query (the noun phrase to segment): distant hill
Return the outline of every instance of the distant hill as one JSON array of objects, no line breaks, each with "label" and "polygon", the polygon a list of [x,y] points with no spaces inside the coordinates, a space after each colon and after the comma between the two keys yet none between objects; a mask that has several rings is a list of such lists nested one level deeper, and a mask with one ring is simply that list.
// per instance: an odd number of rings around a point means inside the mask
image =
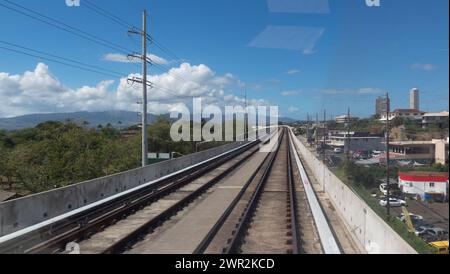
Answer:
[{"label": "distant hill", "polygon": [[298,121],[298,120],[287,117],[279,117],[279,122],[286,123],[294,123]]},{"label": "distant hill", "polygon": [[[108,124],[118,128],[122,128],[132,126],[140,123],[140,117],[136,112],[122,111],[106,111],[102,112],[84,112],[62,113],[40,114],[33,114],[9,118],[0,118],[0,129],[9,130],[14,130],[34,127],[39,124],[48,121],[59,121],[64,122],[70,120],[76,123],[82,124],[84,121],[88,122],[91,127],[96,127],[100,125],[104,126]],[[286,123],[294,122],[294,119],[284,117],[280,117],[278,121]],[[149,123],[154,123],[159,116],[150,114],[149,113],[148,118]],[[170,118],[169,114],[165,114],[161,117]]]},{"label": "distant hill", "polygon": [[[21,116],[10,118],[0,118],[0,129],[13,130],[34,127],[39,124],[48,121],[60,121],[62,122],[70,120],[80,124],[86,121],[90,126],[95,127],[99,125],[107,125],[108,123],[115,127],[121,128],[139,124],[141,118],[136,112],[120,111],[106,111],[104,112],[84,112],[62,113],[40,114],[34,114]],[[149,123],[153,123],[159,117],[155,115],[149,114],[148,117]],[[167,119],[170,115],[166,115]]]}]

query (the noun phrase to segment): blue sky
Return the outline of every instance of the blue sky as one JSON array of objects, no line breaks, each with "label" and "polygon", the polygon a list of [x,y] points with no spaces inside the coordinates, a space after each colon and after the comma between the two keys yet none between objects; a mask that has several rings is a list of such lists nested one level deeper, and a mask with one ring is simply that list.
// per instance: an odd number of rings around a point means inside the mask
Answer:
[{"label": "blue sky", "polygon": [[[249,98],[280,106],[281,115],[304,119],[307,113],[322,112],[325,107],[328,114],[337,115],[345,113],[348,106],[358,116],[368,116],[374,113],[374,99],[389,90],[394,108],[408,108],[408,90],[417,86],[421,91],[421,108],[426,111],[448,110],[448,48],[448,0],[381,0],[381,7],[368,7],[363,0],[317,0],[313,10],[307,10],[309,0],[284,0],[277,2],[262,0],[150,0],[89,0],[136,26],[141,26],[141,12],[145,7],[149,12],[149,28],[151,35],[190,65],[179,72],[187,80],[198,68],[209,80],[201,76],[202,86],[215,91],[204,91],[212,98],[236,95],[234,102],[240,102],[245,83]],[[0,49],[0,71],[6,84],[0,87],[0,117],[39,112],[70,110],[101,110],[109,108],[128,108],[123,102],[111,101],[105,105],[98,103],[103,95],[109,96],[121,89],[119,79],[83,71],[50,62],[16,54]],[[92,43],[19,14],[0,6],[0,40],[15,43],[124,73],[139,73],[140,69],[133,64],[105,60],[105,55],[121,52]],[[131,50],[139,51],[139,39],[127,36],[126,29],[86,8],[82,0],[80,7],[66,7],[65,0],[13,1]],[[150,45],[150,52],[167,60],[167,66],[179,67],[172,57]],[[160,97],[168,102],[166,107],[175,105],[180,100],[163,96],[153,99],[156,105]],[[69,94],[60,98],[44,91],[49,86],[52,91]],[[6,85],[17,88],[22,97],[6,89]],[[76,97],[78,101],[72,98],[65,103],[57,102],[67,97]],[[149,74],[162,74],[161,71],[150,68]],[[82,103],[83,98],[90,99],[88,108]],[[223,78],[230,78],[226,83],[216,84]],[[47,67],[35,68],[42,61]],[[26,71],[33,72],[34,76],[26,75]],[[24,89],[41,84],[39,88]],[[207,69],[194,67],[203,64]],[[10,5],[3,0],[0,4]],[[165,110],[155,105],[155,109]]]}]

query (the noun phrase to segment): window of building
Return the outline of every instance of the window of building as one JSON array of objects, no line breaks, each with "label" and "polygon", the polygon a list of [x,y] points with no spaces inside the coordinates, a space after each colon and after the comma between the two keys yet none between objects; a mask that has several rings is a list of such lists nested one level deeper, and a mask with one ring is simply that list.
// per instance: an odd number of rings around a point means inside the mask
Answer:
[{"label": "window of building", "polygon": [[435,183],[429,183],[429,187],[435,187]]}]

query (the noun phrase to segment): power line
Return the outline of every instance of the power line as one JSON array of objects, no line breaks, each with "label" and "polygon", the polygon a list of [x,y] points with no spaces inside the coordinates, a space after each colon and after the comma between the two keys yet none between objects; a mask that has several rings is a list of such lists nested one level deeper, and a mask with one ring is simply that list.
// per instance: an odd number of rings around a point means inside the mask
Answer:
[{"label": "power line", "polygon": [[13,43],[8,42],[1,40],[0,39],[0,43],[2,43],[11,46],[29,51],[40,54],[46,55],[55,58],[70,62],[84,66],[95,70],[104,71],[108,73],[112,73],[118,75],[126,75],[126,73],[123,73],[108,69],[93,65],[92,65],[75,60],[45,52],[38,50],[33,49]]},{"label": "power line", "polygon": [[155,39],[154,38],[149,36],[149,38],[158,49],[159,47],[159,49],[172,57],[176,63],[181,63],[182,61],[182,59],[180,58],[174,53],[169,49],[163,45]]},{"label": "power line", "polygon": [[133,25],[129,23],[119,17],[91,2],[87,0],[84,0],[83,7],[86,7],[91,10],[97,13],[98,14],[103,16],[115,22],[121,26],[127,29]]},{"label": "power line", "polygon": [[[0,50],[1,49],[20,54],[49,61],[86,71],[92,72],[108,76],[117,77],[122,77],[127,74],[123,74],[114,71],[105,69],[95,66],[87,64],[66,58],[31,49],[6,42],[0,40],[0,43],[8,44],[27,50],[38,53],[47,55],[70,62],[74,62],[87,67],[83,67],[60,61],[50,58],[34,54],[29,53],[15,49],[0,46]],[[191,98],[196,96],[186,95],[181,96],[171,89],[154,84],[151,86],[158,89],[178,98],[182,97],[187,98]],[[110,71],[111,73],[105,71]]]},{"label": "power line", "polygon": [[60,64],[79,69],[85,71],[93,72],[95,73],[113,77],[122,77],[123,75],[114,74],[100,71],[99,70],[87,68],[76,65],[71,64],[61,61],[60,61],[50,58],[29,53],[15,49],[8,48],[6,47],[0,46],[0,50],[1,49],[32,57],[45,60],[56,63]]},{"label": "power line", "polygon": [[[142,32],[142,30],[136,27],[132,24],[116,15],[109,11],[103,8],[102,8],[88,0],[84,0],[85,5],[84,6],[93,11],[99,14],[123,27],[128,29],[131,28],[135,29],[137,31]],[[165,53],[173,58],[175,62],[179,63],[181,62],[181,58],[179,58],[176,54],[154,38],[151,35],[147,34],[147,39],[158,48],[163,52],[165,52]]]},{"label": "power line", "polygon": [[[66,24],[60,21],[30,9],[20,5],[12,2],[9,0],[2,0],[19,8],[16,8],[0,3],[0,6],[16,12],[23,15],[33,19],[44,23],[87,40],[118,51],[126,53],[130,51],[124,47],[101,38],[74,27]],[[38,16],[43,18],[36,17]],[[45,18],[46,20],[41,19]],[[28,12],[24,12],[24,10]]]}]

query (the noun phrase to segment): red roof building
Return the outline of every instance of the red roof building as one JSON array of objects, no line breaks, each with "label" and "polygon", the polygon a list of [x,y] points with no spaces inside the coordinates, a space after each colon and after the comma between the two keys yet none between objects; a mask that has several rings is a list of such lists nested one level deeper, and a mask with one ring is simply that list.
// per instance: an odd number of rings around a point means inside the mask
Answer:
[{"label": "red roof building", "polygon": [[427,199],[427,196],[434,195],[440,195],[448,199],[449,177],[448,173],[436,172],[421,172],[414,171],[410,172],[399,172],[399,186],[403,193],[423,199]]}]

